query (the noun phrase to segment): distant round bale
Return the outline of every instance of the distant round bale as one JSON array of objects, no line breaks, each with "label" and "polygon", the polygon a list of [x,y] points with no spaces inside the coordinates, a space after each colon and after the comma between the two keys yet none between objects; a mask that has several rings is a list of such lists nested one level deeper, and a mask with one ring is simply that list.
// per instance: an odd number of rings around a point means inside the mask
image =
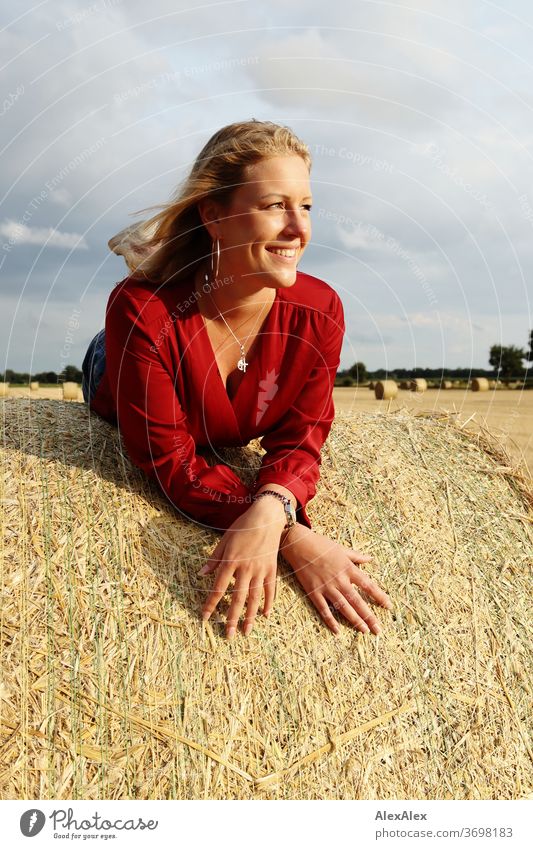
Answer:
[{"label": "distant round bale", "polygon": [[427,381],[422,378],[416,378],[409,381],[409,390],[417,392],[425,392],[427,389]]},{"label": "distant round bale", "polygon": [[31,382],[30,383],[30,390],[35,391],[39,389],[39,382],[37,381],[33,381]]},{"label": "distant round bale", "polygon": [[408,390],[410,387],[410,382],[407,380],[403,380],[405,381],[401,381],[399,387],[402,390]]},{"label": "distant round bale", "polygon": [[489,381],[489,389],[491,390],[495,390],[497,387],[497,381],[493,380]]},{"label": "distant round bale", "polygon": [[471,390],[475,392],[482,391],[489,391],[489,382],[487,378],[483,377],[477,377],[472,379],[471,386]]},{"label": "distant round bale", "polygon": [[393,380],[386,380],[382,381],[378,381],[375,386],[375,397],[379,400],[391,400],[397,397],[398,391],[397,383]]},{"label": "distant round bale", "polygon": [[375,388],[375,382],[371,381],[370,381],[368,385],[368,387],[370,390],[374,390]]},{"label": "distant round bale", "polygon": [[452,381],[448,380],[443,380],[440,385],[440,389],[448,390],[453,388],[453,384]]},{"label": "distant round bale", "polygon": [[63,386],[63,400],[78,400],[78,384],[74,382],[65,382],[61,385]]},{"label": "distant round bale", "polygon": [[0,397],[7,397],[9,393],[9,382],[0,382]]}]

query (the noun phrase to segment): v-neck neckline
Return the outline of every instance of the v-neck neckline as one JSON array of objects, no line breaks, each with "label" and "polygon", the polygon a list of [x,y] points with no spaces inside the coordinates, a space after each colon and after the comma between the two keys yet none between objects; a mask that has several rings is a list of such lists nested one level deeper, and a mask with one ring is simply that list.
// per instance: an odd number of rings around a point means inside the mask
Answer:
[{"label": "v-neck neckline", "polygon": [[[196,308],[206,342],[204,350],[207,352],[211,366],[214,366],[215,374],[215,380],[217,381],[222,392],[230,406],[234,409],[241,391],[243,383],[245,382],[248,374],[256,368],[259,358],[257,351],[253,356],[251,361],[247,369],[242,376],[236,389],[232,397],[229,396],[227,389],[222,377],[208,331],[205,319],[199,308],[198,300],[196,303]],[[257,332],[251,347],[247,353],[253,352],[259,336],[263,334],[280,299],[279,294],[280,290],[276,289],[274,298],[269,311],[259,328]],[[237,366],[227,375],[226,381],[237,370]]]}]

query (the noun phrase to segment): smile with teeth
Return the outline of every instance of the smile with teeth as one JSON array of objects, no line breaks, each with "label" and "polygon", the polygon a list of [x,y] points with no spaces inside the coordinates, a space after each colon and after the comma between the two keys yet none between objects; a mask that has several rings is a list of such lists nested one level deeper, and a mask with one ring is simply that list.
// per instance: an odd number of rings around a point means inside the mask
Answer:
[{"label": "smile with teeth", "polygon": [[297,249],[282,249],[270,247],[265,248],[270,252],[280,256],[286,257],[293,258],[297,255]]}]

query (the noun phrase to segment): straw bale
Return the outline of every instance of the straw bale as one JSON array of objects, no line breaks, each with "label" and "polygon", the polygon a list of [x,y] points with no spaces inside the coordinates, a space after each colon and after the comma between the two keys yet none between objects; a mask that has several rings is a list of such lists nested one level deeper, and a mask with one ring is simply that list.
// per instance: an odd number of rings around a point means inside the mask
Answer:
[{"label": "straw bale", "polygon": [[400,382],[399,386],[401,390],[406,390],[410,389],[410,381],[406,380],[404,380]]},{"label": "straw bale", "polygon": [[453,388],[453,384],[452,381],[448,380],[443,380],[440,385],[440,389],[448,390]]},{"label": "straw bale", "polygon": [[77,383],[73,382],[65,382],[62,384],[63,390],[63,400],[79,400],[79,387]]},{"label": "straw bale", "polygon": [[475,392],[482,391],[489,391],[489,382],[487,378],[483,377],[477,377],[472,379],[471,384],[471,390]]},{"label": "straw bale", "polygon": [[9,386],[10,386],[9,382],[0,382],[0,397],[7,397],[9,394]]},{"label": "straw bale", "polygon": [[39,389],[39,382],[37,381],[33,381],[31,382],[30,383],[30,390],[35,391]]},{"label": "straw bale", "polygon": [[409,390],[417,392],[424,392],[428,389],[427,381],[422,378],[416,378],[409,381]]},{"label": "straw bale", "polygon": [[398,386],[394,380],[386,380],[382,381],[378,381],[375,386],[375,397],[379,400],[390,400],[396,398],[398,391]]},{"label": "straw bale", "polygon": [[[326,628],[283,557],[279,558],[276,601],[269,620],[259,616],[249,637],[223,638],[229,592],[208,624],[200,624],[201,604],[215,577],[197,577],[220,535],[181,516],[148,478],[131,464],[116,430],[80,405],[27,397],[0,401],[2,428],[2,498],[3,508],[1,729],[3,737],[0,790],[3,799],[436,799],[516,799],[532,794],[532,658],[530,585],[533,544],[531,485],[486,433],[469,433],[455,415],[381,411],[337,416],[322,452],[321,478],[308,510],[314,529],[344,546],[357,548],[374,556],[367,569],[392,596],[394,611],[377,610],[383,629],[379,637],[357,634],[344,620],[338,637]],[[210,463],[227,462],[250,484],[264,454],[256,439],[245,447],[203,452]]]}]

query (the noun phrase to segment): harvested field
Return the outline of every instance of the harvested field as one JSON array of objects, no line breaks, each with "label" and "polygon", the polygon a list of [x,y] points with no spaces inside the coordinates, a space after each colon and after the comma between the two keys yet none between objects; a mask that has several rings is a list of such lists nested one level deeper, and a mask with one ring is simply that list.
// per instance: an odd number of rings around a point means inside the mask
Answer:
[{"label": "harvested field", "polygon": [[425,412],[447,412],[460,415],[462,420],[467,421],[470,429],[486,427],[511,455],[515,460],[520,461],[533,477],[533,391],[505,390],[482,392],[473,392],[467,389],[429,389],[423,393],[399,393],[398,397],[390,402],[375,401],[373,392],[366,387],[335,387],[334,392],[335,407],[338,412],[391,411],[405,409],[414,413]]},{"label": "harvested field", "polygon": [[[530,588],[533,539],[530,486],[510,457],[481,434],[470,434],[449,415],[386,414],[385,402],[374,402],[374,412],[339,413],[323,450],[321,481],[307,510],[316,531],[374,556],[368,569],[392,596],[394,611],[377,610],[384,630],[379,637],[358,634],[345,624],[336,637],[323,624],[284,560],[280,558],[276,603],[268,621],[259,616],[251,636],[224,640],[224,610],[203,627],[198,616],[205,592],[214,579],[196,576],[220,536],[180,516],[151,481],[131,465],[115,430],[78,403],[10,398],[1,401],[3,526],[1,632],[2,637],[0,786],[3,799],[438,799],[518,799],[532,793],[532,655]],[[263,454],[257,441],[243,449],[223,449],[211,462],[227,461],[250,483]]]}]

